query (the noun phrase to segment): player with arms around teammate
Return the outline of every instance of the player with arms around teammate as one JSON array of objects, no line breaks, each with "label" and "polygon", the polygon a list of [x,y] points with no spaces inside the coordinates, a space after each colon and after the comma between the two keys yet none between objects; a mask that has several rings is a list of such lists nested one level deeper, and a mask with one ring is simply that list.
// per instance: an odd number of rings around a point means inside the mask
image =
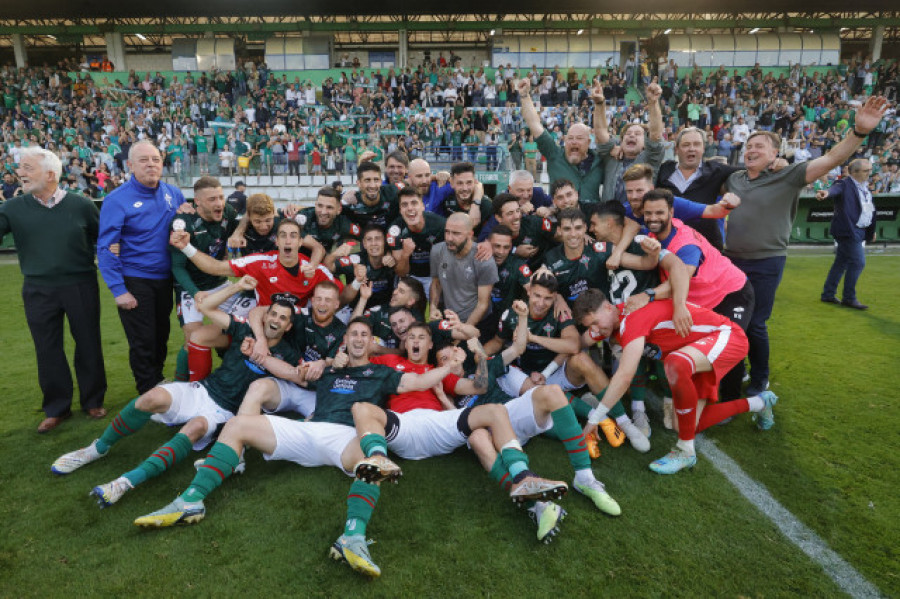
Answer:
[{"label": "player with arms around teammate", "polygon": [[[623,348],[619,366],[611,381],[604,400],[617,401],[627,390],[647,344],[657,345],[662,355],[667,379],[672,390],[679,438],[675,448],[667,455],[651,463],[650,469],[660,474],[671,474],[696,465],[695,434],[723,420],[747,411],[757,413],[757,426],[762,430],[769,430],[775,422],[772,409],[778,398],[768,390],[757,396],[717,404],[719,382],[724,375],[746,356],[748,345],[746,336],[739,326],[715,312],[687,303],[693,321],[689,333],[685,338],[676,333],[672,321],[673,308],[671,300],[662,300],[625,315],[624,305],[612,305],[599,290],[589,290],[575,302],[575,319],[599,337],[615,337]],[[598,424],[606,415],[606,407],[602,404],[591,412],[584,430],[586,435],[595,431]]]},{"label": "player with arms around teammate", "polygon": [[[172,231],[183,231],[189,234],[189,243],[218,261],[228,256],[226,242],[237,225],[237,215],[233,208],[226,203],[223,189],[218,180],[209,176],[203,176],[194,183],[194,202],[197,212],[193,215],[177,215],[172,223]],[[191,335],[203,325],[203,315],[199,309],[199,305],[207,295],[228,285],[226,277],[208,275],[200,270],[181,252],[169,247],[172,254],[172,272],[175,280],[176,312],[182,325],[185,341],[178,355],[176,363],[176,380],[185,381],[189,380],[188,351]],[[237,294],[220,305],[219,309],[229,314],[245,317],[255,303],[253,299]]]},{"label": "player with arms around teammate", "polygon": [[[306,467],[333,466],[353,477],[357,464],[365,458],[359,446],[351,412],[352,406],[358,402],[382,404],[388,395],[428,389],[439,383],[449,372],[449,368],[436,368],[424,374],[402,373],[386,366],[373,364],[368,359],[373,340],[371,327],[365,318],[353,318],[349,324],[344,339],[348,361],[347,367],[340,369],[328,368],[316,382],[305,381],[306,368],[292,366],[273,356],[265,357],[260,365],[274,375],[316,389],[316,410],[310,421],[296,421],[272,415],[239,415],[226,425],[187,490],[166,507],[136,520],[134,524],[144,527],[160,527],[199,522],[205,515],[204,499],[233,474],[245,445],[260,450],[267,460],[289,460]],[[381,573],[369,557],[365,536],[366,527],[380,495],[378,484],[355,481],[348,495],[348,515],[344,533],[335,544],[341,556],[354,567],[364,568],[373,575]]]},{"label": "player with arms around teammate", "polygon": [[[139,431],[151,418],[170,426],[183,425],[178,433],[136,468],[109,483],[95,487],[91,493],[103,508],[116,503],[129,489],[164,472],[186,457],[193,447],[200,450],[211,441],[217,426],[231,419],[238,410],[244,394],[252,381],[265,375],[264,371],[247,362],[240,350],[243,339],[252,334],[249,325],[216,308],[235,293],[255,288],[256,282],[252,277],[244,277],[240,281],[209,295],[201,305],[204,315],[228,333],[233,339],[220,367],[210,376],[200,382],[192,383],[179,382],[160,385],[130,402],[113,420],[100,437],[88,446],[62,456],[53,463],[51,469],[55,474],[64,475],[106,456],[114,444]],[[291,327],[292,304],[282,302],[271,305],[266,317],[266,342],[271,353],[294,364],[299,357],[299,351],[292,339],[284,337]]]}]

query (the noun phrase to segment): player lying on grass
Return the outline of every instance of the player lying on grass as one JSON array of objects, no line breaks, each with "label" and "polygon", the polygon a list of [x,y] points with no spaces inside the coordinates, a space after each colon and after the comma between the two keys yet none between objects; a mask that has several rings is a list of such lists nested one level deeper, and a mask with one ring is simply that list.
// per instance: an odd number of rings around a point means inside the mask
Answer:
[{"label": "player lying on grass", "polygon": [[[232,341],[219,368],[203,381],[192,383],[179,382],[160,385],[130,402],[111,422],[101,436],[88,446],[62,456],[53,463],[51,469],[55,474],[64,475],[107,455],[113,445],[140,430],[151,418],[168,425],[184,425],[176,435],[137,467],[109,483],[94,487],[91,493],[103,508],[115,503],[129,490],[150,478],[160,475],[188,455],[192,446],[199,451],[209,443],[217,427],[232,418],[251,382],[263,376],[265,372],[245,359],[240,350],[242,340],[252,334],[249,326],[216,308],[233,294],[254,289],[257,281],[246,275],[239,281],[210,294],[200,306],[205,316],[231,336]],[[289,301],[279,300],[270,305],[266,314],[265,339],[270,352],[291,363],[296,363],[301,352],[290,330],[293,307]]]},{"label": "player lying on grass", "polygon": [[[604,398],[615,401],[625,393],[647,344],[656,345],[662,354],[667,380],[672,391],[679,438],[675,448],[667,455],[650,464],[650,469],[660,474],[673,474],[685,468],[692,468],[697,460],[694,445],[695,434],[723,420],[744,412],[754,412],[759,430],[769,430],[774,424],[773,407],[778,398],[772,392],[766,391],[757,396],[717,404],[719,380],[739,361],[746,357],[748,348],[747,337],[738,325],[713,311],[687,303],[692,323],[688,336],[683,337],[674,332],[672,300],[663,300],[652,303],[634,312],[625,315],[624,304],[612,305],[599,290],[589,290],[577,299],[574,308],[576,321],[589,329],[596,339],[611,338],[622,346],[622,353],[619,366],[611,381]],[[605,402],[592,410],[584,430],[585,434],[595,431],[598,423],[606,417],[607,409]]]},{"label": "player lying on grass", "polygon": [[[382,403],[387,395],[428,389],[439,383],[449,372],[449,367],[436,368],[424,374],[402,373],[385,366],[370,363],[369,356],[373,339],[371,326],[365,318],[353,318],[349,324],[344,338],[349,362],[344,369],[327,368],[318,381],[306,383],[304,366],[292,367],[276,358],[266,357],[261,364],[274,374],[301,384],[307,384],[316,388],[316,411],[310,421],[296,421],[272,415],[239,415],[228,422],[186,491],[164,508],[135,520],[136,525],[144,527],[160,527],[199,522],[205,515],[204,499],[234,473],[244,446],[253,447],[263,452],[266,459],[290,460],[307,467],[331,465],[352,476],[358,463],[365,457],[360,449],[350,409],[357,402]],[[374,576],[381,572],[369,559],[365,535],[365,529],[380,494],[378,484],[355,481],[348,496],[348,514],[344,533],[335,545],[335,549],[355,568],[368,571]],[[399,475],[399,468],[387,461],[379,478],[390,479]]]},{"label": "player lying on grass", "polygon": [[[587,385],[592,393],[607,407],[606,412],[616,419],[614,424],[611,419],[603,428],[608,440],[615,446],[621,445],[621,440],[615,430],[617,425],[625,434],[634,448],[643,453],[649,451],[650,443],[646,436],[637,428],[625,412],[619,401],[621,396],[612,399],[603,395],[609,381],[605,374],[586,352],[581,352],[581,340],[574,323],[566,314],[558,318],[553,309],[558,287],[556,278],[548,273],[533,277],[528,292],[528,341],[527,350],[517,361],[518,369],[511,369],[500,381],[509,397],[517,397],[524,392],[523,387],[529,378],[536,385],[556,384],[564,391],[572,391]],[[489,355],[497,354],[511,339],[519,318],[517,314],[508,310],[500,318],[497,335],[484,346]]]},{"label": "player lying on grass", "polygon": [[[509,421],[506,411],[495,405],[468,406],[457,409],[446,397],[445,392],[462,395],[483,394],[488,390],[487,362],[481,353],[473,380],[452,375],[444,379],[442,386],[416,393],[407,393],[390,396],[386,410],[370,404],[356,403],[353,408],[354,421],[360,437],[360,445],[367,457],[358,467],[356,476],[365,479],[369,469],[375,470],[389,449],[404,459],[418,460],[450,453],[464,445],[473,433],[480,430],[491,431],[485,437],[492,450],[500,455],[504,472],[512,457],[521,458],[522,450]],[[410,326],[404,337],[408,358],[392,355],[373,357],[373,362],[385,364],[399,371],[412,372],[426,372],[434,367],[427,362],[432,346],[431,330],[427,324],[418,322]],[[566,492],[567,484],[554,481],[546,481],[533,476],[527,470],[527,458],[513,465],[508,490],[515,501],[525,497],[553,498]],[[453,357],[460,363],[448,362],[445,366],[460,369],[466,357],[461,348]],[[563,512],[558,507],[546,514],[557,514],[547,532],[554,527]],[[476,339],[469,339],[470,346],[480,347]]]}]

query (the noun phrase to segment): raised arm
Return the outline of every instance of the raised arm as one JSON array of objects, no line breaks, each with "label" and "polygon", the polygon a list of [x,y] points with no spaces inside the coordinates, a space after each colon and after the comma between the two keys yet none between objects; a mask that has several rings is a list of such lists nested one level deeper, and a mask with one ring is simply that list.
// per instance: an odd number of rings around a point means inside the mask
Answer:
[{"label": "raised arm", "polygon": [[660,100],[662,93],[661,87],[655,83],[651,83],[646,89],[647,106],[649,115],[649,139],[652,141],[662,141],[663,123],[662,112],[660,104]]},{"label": "raised arm", "polygon": [[534,139],[540,137],[545,131],[543,127],[530,95],[531,85],[529,78],[523,78],[516,83],[516,87],[519,93],[520,99],[522,116]]},{"label": "raised arm", "polygon": [[505,365],[508,365],[526,352],[528,340],[528,308],[526,303],[521,300],[515,300],[512,305],[513,311],[517,314],[518,318],[517,326],[513,334],[513,342],[509,347],[502,351],[501,356]]},{"label": "raised arm", "polygon": [[231,323],[231,319],[230,315],[219,309],[220,305],[234,294],[254,289],[257,284],[256,278],[246,275],[237,281],[207,296],[200,302],[198,302],[198,307],[201,313],[212,321],[213,324],[223,329],[227,329]]},{"label": "raised arm", "polygon": [[610,138],[608,125],[606,115],[606,104],[600,79],[596,80],[591,92],[591,97],[594,106],[593,113],[593,127],[596,143],[600,145],[608,142]]},{"label": "raised arm", "polygon": [[189,259],[202,271],[208,274],[216,276],[235,276],[228,260],[220,261],[213,258],[207,254],[201,252],[189,243],[189,234],[184,231],[175,231],[170,234],[170,244],[181,251]]},{"label": "raised arm", "polygon": [[826,154],[809,162],[806,171],[806,183],[810,184],[836,167],[845,163],[861,145],[867,135],[876,128],[888,108],[888,102],[884,97],[878,96],[869,97],[857,113],[853,130],[847,133],[846,137],[837,144]]}]

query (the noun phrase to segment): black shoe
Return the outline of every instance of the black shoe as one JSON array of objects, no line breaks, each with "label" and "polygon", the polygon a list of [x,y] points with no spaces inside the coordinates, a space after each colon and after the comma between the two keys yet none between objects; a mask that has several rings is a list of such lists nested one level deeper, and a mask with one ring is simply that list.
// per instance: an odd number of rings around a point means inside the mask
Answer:
[{"label": "black shoe", "polygon": [[829,297],[821,296],[820,301],[824,303],[838,304],[842,303],[835,297]]},{"label": "black shoe", "polygon": [[760,382],[753,382],[752,379],[745,392],[746,397],[751,397],[756,396],[769,389],[769,382],[767,379]]},{"label": "black shoe", "polygon": [[843,300],[840,302],[843,306],[859,310],[867,310],[868,306],[861,303],[857,300]]}]

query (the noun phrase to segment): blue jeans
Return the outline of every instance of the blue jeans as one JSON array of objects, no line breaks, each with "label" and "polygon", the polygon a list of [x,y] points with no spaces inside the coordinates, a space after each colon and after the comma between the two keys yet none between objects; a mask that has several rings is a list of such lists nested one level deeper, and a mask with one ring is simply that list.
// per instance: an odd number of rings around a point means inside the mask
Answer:
[{"label": "blue jeans", "polygon": [[861,241],[850,238],[835,239],[837,245],[835,259],[827,276],[822,293],[822,298],[829,298],[836,297],[837,288],[842,277],[844,278],[842,300],[851,302],[856,300],[856,284],[865,266],[865,251]]},{"label": "blue jeans", "polygon": [[750,365],[751,385],[757,386],[769,380],[769,341],[767,327],[767,321],[771,315],[777,289],[781,281],[786,261],[785,255],[760,259],[745,259],[731,258],[732,262],[746,274],[754,290],[755,301],[752,315],[746,331],[749,343],[749,351],[748,356]]}]

